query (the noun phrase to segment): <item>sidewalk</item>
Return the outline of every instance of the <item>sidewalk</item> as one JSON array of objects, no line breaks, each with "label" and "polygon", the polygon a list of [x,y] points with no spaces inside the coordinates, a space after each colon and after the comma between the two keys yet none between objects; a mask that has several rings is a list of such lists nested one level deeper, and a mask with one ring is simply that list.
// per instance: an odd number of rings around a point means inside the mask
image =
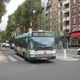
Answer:
[{"label": "sidewalk", "polygon": [[2,51],[0,51],[0,61],[2,61],[6,59],[6,58]]},{"label": "sidewalk", "polygon": [[56,58],[60,60],[69,61],[79,61],[80,59],[80,55],[77,55],[77,49],[66,49],[66,51],[65,53],[65,49],[56,49]]},{"label": "sidewalk", "polygon": [[66,61],[79,61],[80,59],[70,57],[66,56],[68,57],[62,56],[57,54],[56,57],[56,59]]}]

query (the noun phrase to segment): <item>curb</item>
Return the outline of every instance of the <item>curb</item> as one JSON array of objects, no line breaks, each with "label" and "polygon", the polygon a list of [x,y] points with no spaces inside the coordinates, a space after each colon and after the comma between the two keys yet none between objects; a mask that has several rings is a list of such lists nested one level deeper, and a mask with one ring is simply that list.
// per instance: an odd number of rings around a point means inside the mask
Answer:
[{"label": "curb", "polygon": [[80,59],[74,58],[69,57],[65,58],[62,56],[56,56],[56,59],[66,61],[79,61]]}]

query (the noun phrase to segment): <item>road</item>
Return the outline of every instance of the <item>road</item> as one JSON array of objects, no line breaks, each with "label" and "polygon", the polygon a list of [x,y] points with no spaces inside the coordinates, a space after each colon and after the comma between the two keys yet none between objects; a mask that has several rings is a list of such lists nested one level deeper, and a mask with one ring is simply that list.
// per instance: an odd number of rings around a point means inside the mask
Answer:
[{"label": "road", "polygon": [[63,61],[58,59],[51,61],[38,61],[34,63],[30,63],[26,61],[24,61],[24,59],[14,54],[15,52],[12,50],[8,49],[4,49],[3,51],[4,52],[0,54],[0,56],[4,56],[3,59],[5,60],[0,60],[0,80],[80,80],[80,61]]}]

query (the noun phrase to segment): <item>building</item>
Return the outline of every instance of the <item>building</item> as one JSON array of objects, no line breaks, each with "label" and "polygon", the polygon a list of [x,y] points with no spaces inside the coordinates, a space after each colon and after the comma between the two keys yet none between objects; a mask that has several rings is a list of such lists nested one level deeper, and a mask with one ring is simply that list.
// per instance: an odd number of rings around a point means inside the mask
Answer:
[{"label": "building", "polygon": [[71,15],[70,10],[70,0],[58,0],[59,2],[58,6],[59,12],[58,11],[59,19],[60,28],[59,28],[62,33],[60,34],[64,35],[67,34],[71,31],[70,24],[71,24],[70,20],[71,22],[70,17],[70,13]]},{"label": "building", "polygon": [[51,30],[55,32],[57,37],[58,35],[59,37],[59,22],[58,9],[58,5],[59,1],[57,0],[48,0],[46,8],[46,17],[48,17],[49,23],[48,30]]},{"label": "building", "polygon": [[69,37],[69,40],[68,40],[71,45],[74,46],[80,46],[80,0],[59,0],[59,5],[58,3],[59,9],[59,13],[60,17],[59,21],[60,25],[60,30],[62,33],[63,34]]},{"label": "building", "polygon": [[46,12],[46,18],[47,16],[49,20],[49,24],[48,28],[49,30],[53,30],[56,31],[57,34],[59,31],[60,36],[65,36],[66,38],[67,40],[68,38],[68,43],[69,43],[73,46],[80,46],[80,0],[48,0],[46,10],[45,14]]},{"label": "building", "polygon": [[48,0],[46,7],[45,14],[48,21],[48,24],[46,26],[46,30],[51,30],[51,27],[52,23],[51,25],[52,21],[52,14],[50,13],[52,13],[51,0]]},{"label": "building", "polygon": [[70,36],[71,44],[74,46],[80,46],[80,0],[70,0],[70,9],[71,15],[70,13],[71,26],[70,24],[71,29],[71,33],[69,34]]}]

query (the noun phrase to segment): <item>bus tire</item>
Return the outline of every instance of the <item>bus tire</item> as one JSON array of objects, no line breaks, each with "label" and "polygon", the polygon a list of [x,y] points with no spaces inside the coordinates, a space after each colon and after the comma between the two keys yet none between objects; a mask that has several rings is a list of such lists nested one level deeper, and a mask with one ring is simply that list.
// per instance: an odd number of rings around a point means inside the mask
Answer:
[{"label": "bus tire", "polygon": [[24,51],[23,53],[23,57],[26,62],[27,60],[26,53]]},{"label": "bus tire", "polygon": [[15,50],[14,50],[16,55],[18,55],[18,52],[16,48]]},{"label": "bus tire", "polygon": [[19,51],[16,51],[16,55],[19,55],[18,52]]},{"label": "bus tire", "polygon": [[78,55],[80,55],[80,51],[78,51]]}]

